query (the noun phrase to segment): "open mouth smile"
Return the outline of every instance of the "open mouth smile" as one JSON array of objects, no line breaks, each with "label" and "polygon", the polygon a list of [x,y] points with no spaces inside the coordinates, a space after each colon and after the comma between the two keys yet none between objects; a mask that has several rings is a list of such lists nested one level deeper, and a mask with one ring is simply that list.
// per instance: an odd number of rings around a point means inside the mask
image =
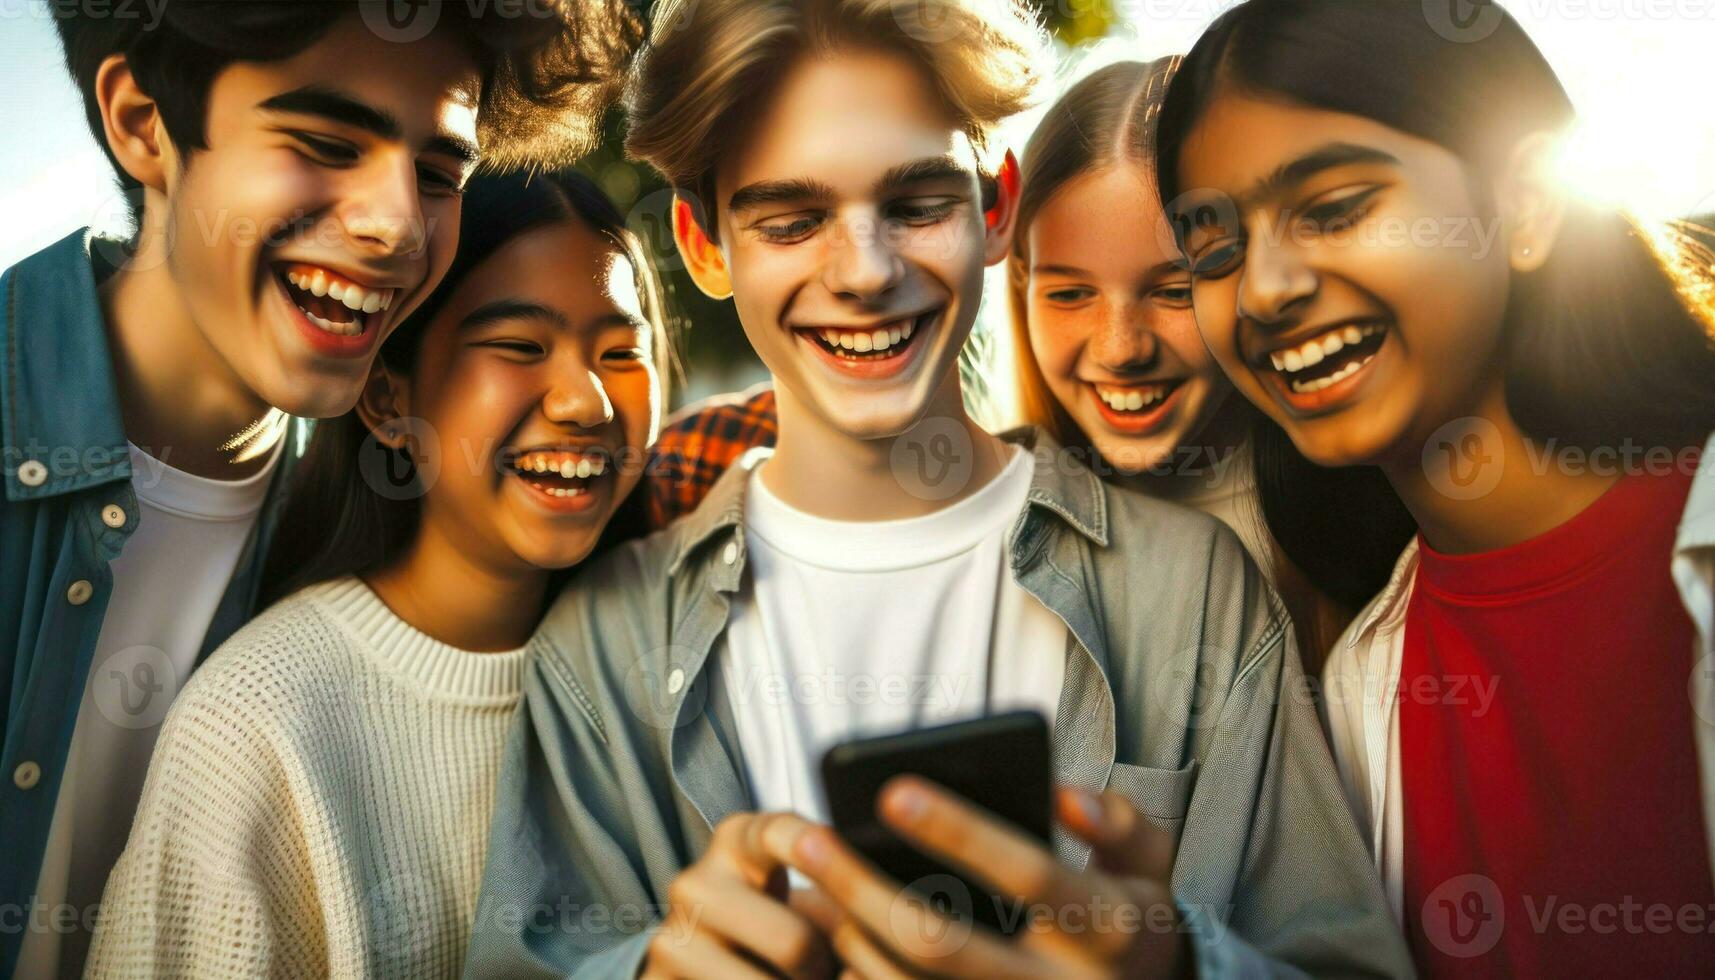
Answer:
[{"label": "open mouth smile", "polygon": [[1391,331],[1384,321],[1372,319],[1337,324],[1301,342],[1269,352],[1259,370],[1269,374],[1288,404],[1303,410],[1322,408],[1341,400],[1359,387]]},{"label": "open mouth smile", "polygon": [[312,342],[322,351],[335,354],[360,352],[369,348],[381,315],[390,308],[400,291],[396,288],[365,285],[327,268],[306,263],[292,262],[275,266],[274,277],[284,297]]},{"label": "open mouth smile", "polygon": [[611,461],[606,451],[598,449],[534,449],[509,455],[502,463],[503,470],[521,482],[534,497],[554,511],[579,512],[594,506],[596,490],[603,486],[611,468]]},{"label": "open mouth smile", "polygon": [[1154,430],[1168,417],[1179,400],[1178,394],[1184,389],[1184,378],[1128,385],[1093,383],[1089,385],[1095,396],[1101,414],[1110,427],[1123,433],[1137,435]]},{"label": "open mouth smile", "polygon": [[867,377],[887,377],[902,371],[913,353],[922,346],[922,339],[939,319],[943,309],[938,307],[926,312],[859,327],[798,327],[793,330],[824,359],[846,373]]}]

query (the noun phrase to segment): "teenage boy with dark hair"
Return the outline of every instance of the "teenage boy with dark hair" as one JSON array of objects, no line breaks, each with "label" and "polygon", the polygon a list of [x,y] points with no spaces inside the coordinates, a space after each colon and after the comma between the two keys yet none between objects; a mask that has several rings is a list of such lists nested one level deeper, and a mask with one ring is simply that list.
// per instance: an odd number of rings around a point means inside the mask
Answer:
[{"label": "teenage boy with dark hair", "polygon": [[[1251,975],[1404,975],[1410,967],[1322,742],[1281,606],[1231,533],[1203,515],[1107,487],[1034,430],[991,437],[964,410],[956,360],[978,310],[984,266],[1005,258],[1019,186],[1012,158],[985,174],[986,138],[1001,118],[1023,107],[1038,77],[1038,33],[1018,4],[999,0],[683,0],[660,11],[631,96],[630,149],[662,170],[681,195],[674,232],[695,281],[712,296],[733,298],[746,333],[776,380],[778,449],[750,454],[725,474],[696,511],[662,533],[620,549],[575,581],[544,622],[502,778],[468,975],[826,976],[835,956],[863,976]],[[1061,825],[1052,853],[924,783],[895,783],[883,811],[897,831],[1048,911],[1013,944],[979,931],[956,945],[912,938],[966,935],[877,875],[824,827],[815,761],[830,744],[848,737],[1026,705],[1051,718]],[[815,888],[785,893],[788,870]]]},{"label": "teenage boy with dark hair", "polygon": [[139,230],[129,244],[99,243],[80,230],[0,275],[0,414],[5,490],[0,515],[0,977],[78,975],[108,870],[123,848],[160,720],[188,673],[250,615],[282,485],[301,441],[287,419],[338,415],[354,404],[380,342],[437,285],[457,245],[461,186],[477,162],[558,164],[589,141],[599,109],[642,34],[621,0],[474,6],[430,5],[402,24],[377,3],[168,0],[143,17],[56,1],[50,4],[93,131],[119,174]]}]

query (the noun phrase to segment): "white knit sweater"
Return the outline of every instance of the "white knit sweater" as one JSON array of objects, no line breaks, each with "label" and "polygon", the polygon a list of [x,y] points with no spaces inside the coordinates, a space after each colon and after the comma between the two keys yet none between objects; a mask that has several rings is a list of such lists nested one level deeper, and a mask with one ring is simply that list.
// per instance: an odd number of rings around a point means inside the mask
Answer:
[{"label": "white knit sweater", "polygon": [[474,654],[436,641],[399,620],[360,579],[348,578],[309,588],[279,603],[232,637],[187,683],[164,723],[126,850],[109,880],[86,977],[456,977],[472,930],[502,748],[519,699],[528,650]]}]

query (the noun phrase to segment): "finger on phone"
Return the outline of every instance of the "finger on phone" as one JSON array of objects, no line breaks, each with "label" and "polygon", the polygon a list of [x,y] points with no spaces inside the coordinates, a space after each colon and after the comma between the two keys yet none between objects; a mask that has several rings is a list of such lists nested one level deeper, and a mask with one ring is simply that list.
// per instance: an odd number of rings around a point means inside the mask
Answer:
[{"label": "finger on phone", "polygon": [[1094,863],[1105,870],[1127,877],[1140,877],[1165,882],[1171,879],[1175,846],[1170,835],[1149,823],[1129,800],[1113,792],[1097,794],[1078,788],[1061,786],[1056,797],[1057,817],[1072,833],[1091,844]]}]

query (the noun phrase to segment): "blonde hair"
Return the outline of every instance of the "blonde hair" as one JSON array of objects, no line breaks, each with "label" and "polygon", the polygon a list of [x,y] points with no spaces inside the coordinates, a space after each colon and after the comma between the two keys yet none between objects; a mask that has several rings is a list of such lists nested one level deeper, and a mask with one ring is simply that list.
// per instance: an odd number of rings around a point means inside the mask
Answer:
[{"label": "blonde hair", "polygon": [[878,48],[901,53],[924,67],[980,155],[997,123],[1029,106],[1040,81],[1047,76],[1046,35],[1020,0],[662,0],[648,45],[639,57],[626,97],[629,125],[626,147],[631,156],[652,164],[691,205],[705,231],[712,232],[713,175],[718,161],[742,133],[746,110],[771,90],[771,83],[801,54],[850,46]]},{"label": "blonde hair", "polygon": [[1079,81],[1049,108],[1027,143],[1022,165],[1022,190],[1007,273],[1011,355],[1014,403],[1019,418],[1009,421],[1043,427],[1062,444],[1088,447],[1088,441],[1053,396],[1033,354],[1027,321],[1028,230],[1036,215],[1063,186],[1077,177],[1123,163],[1139,164],[1153,173],[1155,124],[1169,84],[1181,60],[1177,55],[1147,63],[1128,61],[1107,65]]}]

